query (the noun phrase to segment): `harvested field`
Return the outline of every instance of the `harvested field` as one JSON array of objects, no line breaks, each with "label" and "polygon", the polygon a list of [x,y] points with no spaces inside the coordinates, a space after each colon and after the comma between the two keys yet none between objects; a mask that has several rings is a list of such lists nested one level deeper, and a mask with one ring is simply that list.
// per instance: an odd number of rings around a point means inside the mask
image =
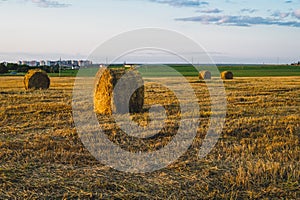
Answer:
[{"label": "harvested field", "polygon": [[[300,175],[300,77],[292,77],[236,78],[231,81],[225,81],[228,104],[228,112],[226,118],[226,123],[221,137],[212,152],[201,160],[196,157],[202,140],[205,135],[210,114],[210,104],[208,92],[204,83],[198,81],[198,77],[188,78],[199,99],[201,120],[197,137],[189,150],[176,162],[166,168],[155,172],[143,174],[133,174],[120,172],[105,166],[98,161],[86,150],[77,134],[72,117],[72,89],[75,78],[51,78],[51,88],[46,91],[41,90],[25,91],[22,77],[0,77],[0,199],[69,199],[76,198],[87,199],[91,198],[116,199],[227,199],[300,199],[299,185]],[[145,110],[154,104],[162,104],[167,110],[168,117],[166,121],[166,125],[160,134],[147,140],[131,138],[120,132],[112,119],[106,116],[98,116],[100,124],[109,139],[129,151],[147,151],[159,149],[168,143],[176,133],[179,115],[178,101],[172,92],[161,86],[153,84],[145,88]],[[139,125],[148,125],[148,113],[139,113],[131,116]]]}]

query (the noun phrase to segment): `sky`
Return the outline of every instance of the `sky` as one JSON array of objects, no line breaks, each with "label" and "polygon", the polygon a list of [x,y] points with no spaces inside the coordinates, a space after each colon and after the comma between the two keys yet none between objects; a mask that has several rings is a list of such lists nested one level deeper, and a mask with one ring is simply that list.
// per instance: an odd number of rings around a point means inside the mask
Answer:
[{"label": "sky", "polygon": [[[249,1],[241,0],[172,0],[50,0],[0,0],[0,18],[1,22],[0,31],[0,61],[37,60],[85,59],[102,43],[119,34],[136,29],[152,27],[173,30],[182,34],[193,40],[203,47],[215,63],[264,63],[285,64],[300,61],[300,0],[253,0]],[[192,54],[189,59],[197,59]]]}]

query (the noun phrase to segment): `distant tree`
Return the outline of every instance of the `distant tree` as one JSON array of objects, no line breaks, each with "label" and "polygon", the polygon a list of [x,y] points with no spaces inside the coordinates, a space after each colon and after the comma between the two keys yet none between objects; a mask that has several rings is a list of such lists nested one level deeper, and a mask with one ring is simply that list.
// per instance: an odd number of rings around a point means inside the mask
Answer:
[{"label": "distant tree", "polygon": [[49,73],[56,73],[55,67],[53,66],[51,66],[49,71],[51,72]]},{"label": "distant tree", "polygon": [[19,68],[18,66],[17,72],[20,72],[27,73],[29,69],[29,66],[25,65],[19,65]]},{"label": "distant tree", "polygon": [[2,63],[0,63],[0,74],[8,73],[8,68]]},{"label": "distant tree", "polygon": [[19,67],[19,65],[15,63],[7,63],[7,66],[8,70],[17,70]]},{"label": "distant tree", "polygon": [[49,67],[47,66],[40,66],[39,68],[44,71],[48,73],[50,72]]},{"label": "distant tree", "polygon": [[59,73],[59,68],[60,68],[58,64],[54,66],[51,66],[50,69],[51,73]]}]

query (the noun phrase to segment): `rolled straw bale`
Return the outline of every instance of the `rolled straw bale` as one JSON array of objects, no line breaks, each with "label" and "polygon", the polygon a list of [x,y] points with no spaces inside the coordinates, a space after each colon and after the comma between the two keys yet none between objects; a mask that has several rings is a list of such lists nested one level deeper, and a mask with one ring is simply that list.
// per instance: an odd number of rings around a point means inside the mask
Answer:
[{"label": "rolled straw bale", "polygon": [[201,71],[199,74],[199,79],[202,80],[207,80],[211,79],[211,72],[209,71]]},{"label": "rolled straw bale", "polygon": [[229,71],[225,71],[221,73],[221,78],[224,80],[229,79],[233,79],[233,73]]},{"label": "rolled straw bale", "polygon": [[27,90],[32,89],[48,89],[50,86],[50,80],[46,72],[40,69],[32,69],[34,70],[29,70],[27,74],[25,75],[24,80],[25,89]]},{"label": "rolled straw bale", "polygon": [[[144,83],[142,78],[138,72],[134,69],[130,69],[118,68],[114,69],[103,67],[105,68],[100,68],[96,76],[95,88],[94,95],[94,106],[95,112],[99,114],[110,115],[114,112],[122,114],[126,113],[126,107],[130,113],[137,113],[142,111],[144,103]],[[122,91],[114,92],[115,87],[119,81],[126,72],[126,79],[125,84],[122,85]],[[123,96],[129,95],[131,88],[136,88],[141,85],[143,87],[139,87],[131,96],[128,104]]]}]

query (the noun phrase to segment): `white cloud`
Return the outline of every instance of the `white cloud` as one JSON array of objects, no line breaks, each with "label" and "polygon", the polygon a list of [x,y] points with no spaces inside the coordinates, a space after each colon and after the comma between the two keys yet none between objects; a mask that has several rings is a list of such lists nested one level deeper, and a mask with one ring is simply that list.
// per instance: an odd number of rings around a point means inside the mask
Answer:
[{"label": "white cloud", "polygon": [[203,13],[220,13],[224,11],[221,10],[216,8],[214,9],[200,10],[196,11],[198,12]]},{"label": "white cloud", "polygon": [[69,4],[61,3],[57,1],[45,0],[30,0],[38,6],[40,7],[47,8],[56,8],[67,7],[71,5]]},{"label": "white cloud", "polygon": [[206,1],[198,0],[150,0],[150,1],[163,4],[167,4],[171,6],[178,7],[198,7],[202,5],[206,5],[210,4]]},{"label": "white cloud", "polygon": [[276,11],[271,15],[274,17],[285,18],[289,16],[291,14],[287,12],[284,12]]},{"label": "white cloud", "polygon": [[295,10],[293,14],[296,18],[300,19],[300,9],[296,9],[298,10]]},{"label": "white cloud", "polygon": [[235,16],[229,15],[219,16],[201,15],[203,16],[191,17],[174,19],[177,21],[194,22],[199,22],[203,24],[211,24],[229,26],[242,26],[249,27],[255,25],[275,25],[280,26],[295,27],[299,27],[300,29],[300,22],[298,21],[288,21],[278,20],[271,18],[256,17],[244,16]]},{"label": "white cloud", "polygon": [[246,12],[253,13],[257,11],[257,9],[253,9],[245,8],[240,10],[242,11],[240,12]]}]

